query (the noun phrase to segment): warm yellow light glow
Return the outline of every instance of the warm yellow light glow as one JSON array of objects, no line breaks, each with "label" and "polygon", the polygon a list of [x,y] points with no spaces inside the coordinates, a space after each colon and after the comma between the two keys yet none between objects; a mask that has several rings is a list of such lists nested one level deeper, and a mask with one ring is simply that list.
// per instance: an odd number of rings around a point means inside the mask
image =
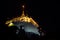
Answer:
[{"label": "warm yellow light glow", "polygon": [[8,27],[13,26],[15,25],[12,23],[11,22],[8,26]]},{"label": "warm yellow light glow", "polygon": [[[39,25],[31,17],[29,17],[24,14],[24,10],[22,11],[22,15],[20,17],[14,18],[8,21],[5,24],[9,24],[9,26],[13,25],[12,22],[17,22],[17,21],[20,21],[20,22],[29,22],[36,26],[39,27]],[[22,7],[24,8],[24,5]],[[10,23],[10,24],[9,23]]]}]

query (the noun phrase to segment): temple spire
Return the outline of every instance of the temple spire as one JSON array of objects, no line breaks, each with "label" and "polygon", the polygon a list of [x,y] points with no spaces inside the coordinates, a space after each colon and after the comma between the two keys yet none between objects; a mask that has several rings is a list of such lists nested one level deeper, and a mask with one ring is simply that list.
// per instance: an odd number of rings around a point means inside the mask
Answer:
[{"label": "temple spire", "polygon": [[25,16],[24,11],[24,5],[22,5],[22,15],[20,16],[24,17]]}]

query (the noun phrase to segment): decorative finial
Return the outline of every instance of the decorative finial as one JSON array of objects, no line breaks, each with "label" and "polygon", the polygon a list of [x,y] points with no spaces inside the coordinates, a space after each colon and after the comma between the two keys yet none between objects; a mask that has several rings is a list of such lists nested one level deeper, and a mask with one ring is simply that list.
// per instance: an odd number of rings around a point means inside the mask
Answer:
[{"label": "decorative finial", "polygon": [[21,17],[25,16],[24,11],[24,5],[22,5],[23,10],[22,13]]},{"label": "decorative finial", "polygon": [[22,5],[22,8],[24,8],[24,5]]}]

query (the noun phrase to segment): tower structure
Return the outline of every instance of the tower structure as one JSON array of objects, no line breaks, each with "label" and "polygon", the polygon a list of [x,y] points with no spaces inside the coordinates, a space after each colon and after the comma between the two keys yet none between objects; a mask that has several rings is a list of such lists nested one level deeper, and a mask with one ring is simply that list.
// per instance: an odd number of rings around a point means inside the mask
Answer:
[{"label": "tower structure", "polygon": [[6,22],[5,24],[8,24],[9,27],[13,25],[12,21],[13,22],[20,21],[21,22],[25,22],[32,23],[34,26],[39,27],[39,24],[38,26],[37,22],[34,21],[33,18],[26,16],[24,10],[24,5],[22,5],[22,10],[23,8],[22,13],[22,15],[20,16],[7,21]]}]

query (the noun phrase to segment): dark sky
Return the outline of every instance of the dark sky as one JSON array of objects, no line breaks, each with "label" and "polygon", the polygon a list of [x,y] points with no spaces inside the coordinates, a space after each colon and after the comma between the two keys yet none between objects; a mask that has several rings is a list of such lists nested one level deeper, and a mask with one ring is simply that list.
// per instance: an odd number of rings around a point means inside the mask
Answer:
[{"label": "dark sky", "polygon": [[[40,26],[41,25],[43,29],[43,30],[47,31],[49,37],[50,35],[50,37],[53,36],[53,38],[56,32],[56,27],[54,25],[54,17],[52,9],[53,10],[51,7],[53,7],[45,4],[44,3],[46,2],[42,1],[39,1],[35,0],[37,1],[27,0],[23,1],[25,0],[16,0],[18,1],[14,0],[15,1],[11,0],[8,0],[8,2],[3,2],[2,5],[3,3],[2,7],[3,6],[1,9],[0,20],[1,27],[0,28],[1,28],[1,32],[6,32],[3,30],[6,30],[8,28],[1,26],[4,25],[5,21],[9,20],[7,18],[11,19],[12,18],[18,16],[22,15],[21,14],[22,7],[21,9],[21,7],[24,3],[25,7],[25,13],[26,13],[38,22]],[[39,18],[38,19],[38,17],[39,17]]]}]

